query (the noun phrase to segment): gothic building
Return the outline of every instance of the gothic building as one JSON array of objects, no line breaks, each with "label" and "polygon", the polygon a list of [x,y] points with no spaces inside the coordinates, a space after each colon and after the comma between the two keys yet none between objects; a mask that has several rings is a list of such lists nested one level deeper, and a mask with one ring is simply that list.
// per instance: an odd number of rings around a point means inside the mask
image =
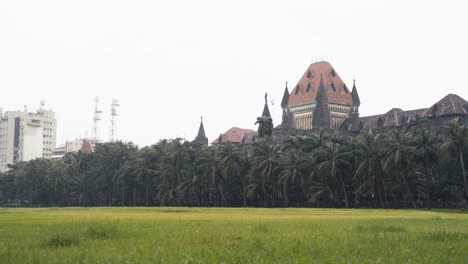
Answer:
[{"label": "gothic building", "polygon": [[293,128],[297,129],[306,130],[317,128],[335,129],[340,127],[345,120],[350,117],[358,117],[360,101],[356,87],[354,83],[351,92],[329,62],[321,61],[310,65],[290,94],[287,85],[286,86],[281,104],[283,111],[282,124],[277,128],[285,130]]},{"label": "gothic building", "polygon": [[[360,100],[355,83],[350,91],[329,62],[321,61],[310,65],[290,94],[286,83],[281,105],[283,112],[281,124],[273,129],[274,140],[281,142],[290,129],[303,130],[303,134],[313,134],[320,130],[327,130],[338,129],[347,133],[356,134],[363,129],[390,129],[395,128],[404,129],[416,122],[420,122],[423,127],[436,131],[445,124],[457,117],[460,123],[468,124],[468,102],[456,94],[449,94],[428,108],[405,111],[398,108],[393,108],[384,114],[361,117],[359,115]],[[253,130],[233,127],[217,138],[211,144],[217,144],[228,141],[235,145],[254,144],[258,141],[258,133]],[[204,131],[202,122],[196,141],[207,142]],[[266,94],[262,117],[271,117]]]}]

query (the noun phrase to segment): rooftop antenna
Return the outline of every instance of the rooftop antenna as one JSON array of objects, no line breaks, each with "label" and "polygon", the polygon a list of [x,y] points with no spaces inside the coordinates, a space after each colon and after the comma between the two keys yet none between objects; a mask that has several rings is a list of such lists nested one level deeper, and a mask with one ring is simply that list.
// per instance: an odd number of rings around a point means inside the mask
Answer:
[{"label": "rooftop antenna", "polygon": [[45,102],[46,104],[45,100],[41,100],[40,105],[40,109],[39,107],[40,111],[43,111],[44,110]]},{"label": "rooftop antenna", "polygon": [[116,128],[115,123],[116,125],[116,118],[118,115],[117,111],[117,107],[120,106],[117,99],[113,99],[112,101],[110,115],[110,141],[113,142],[115,141]]},{"label": "rooftop antenna", "polygon": [[94,111],[93,124],[93,138],[92,138],[94,142],[100,141],[99,140],[99,123],[101,119],[101,115],[102,111],[100,110],[99,109],[99,97],[96,96],[94,101],[95,103]]}]

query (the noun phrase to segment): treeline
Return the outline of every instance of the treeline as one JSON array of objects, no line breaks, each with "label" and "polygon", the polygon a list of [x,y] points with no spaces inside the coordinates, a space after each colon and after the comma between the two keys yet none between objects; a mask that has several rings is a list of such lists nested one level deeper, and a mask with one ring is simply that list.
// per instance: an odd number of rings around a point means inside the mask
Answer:
[{"label": "treeline", "polygon": [[314,136],[289,135],[281,145],[276,144],[266,135],[257,145],[247,145],[241,148],[225,142],[218,145],[208,146],[179,139],[161,141],[154,145],[140,148],[131,143],[118,142],[98,144],[92,154],[70,153],[61,160],[38,159],[13,165],[8,172],[0,174],[0,204],[4,206],[223,206],[286,207],[290,206],[317,207],[370,207],[391,208],[422,207],[452,207],[462,204],[467,191],[466,175],[468,144],[468,128],[455,119],[436,134],[423,128],[422,121],[418,119],[405,130],[363,131],[359,136],[350,136],[337,131],[331,134],[321,133]]}]

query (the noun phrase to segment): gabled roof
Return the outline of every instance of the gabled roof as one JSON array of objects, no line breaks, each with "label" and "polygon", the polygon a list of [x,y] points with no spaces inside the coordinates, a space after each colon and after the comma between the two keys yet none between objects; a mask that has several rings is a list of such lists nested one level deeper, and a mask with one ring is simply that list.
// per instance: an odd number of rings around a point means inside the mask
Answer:
[{"label": "gabled roof", "polygon": [[237,127],[233,127],[221,135],[220,136],[220,137],[212,142],[211,144],[218,144],[221,138],[222,142],[226,141],[230,142],[234,144],[241,144],[243,139],[243,138],[252,136],[250,135],[252,134],[256,134],[258,133],[254,130],[250,129],[244,129]]},{"label": "gabled roof", "polygon": [[[287,105],[292,106],[311,103],[315,101],[320,81],[320,76],[323,75],[323,81],[327,96],[329,102],[333,102],[338,103],[352,105],[353,101],[351,93],[349,93],[348,89],[342,89],[345,85],[330,63],[325,61],[321,61],[310,65],[301,78],[289,96]],[[300,88],[300,93],[295,91]],[[308,92],[307,91],[307,87],[311,87]]]},{"label": "gabled roof", "polygon": [[467,105],[468,107],[468,102],[459,96],[455,94],[449,94],[426,110],[421,116],[428,118],[432,117],[436,117],[450,115],[464,115],[468,114]]}]

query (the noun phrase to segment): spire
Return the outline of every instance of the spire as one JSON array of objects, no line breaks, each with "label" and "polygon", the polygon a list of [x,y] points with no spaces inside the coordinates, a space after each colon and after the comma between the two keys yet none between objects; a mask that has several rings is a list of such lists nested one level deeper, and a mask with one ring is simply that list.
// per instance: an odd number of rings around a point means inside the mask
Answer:
[{"label": "spire", "polygon": [[208,144],[208,138],[206,136],[203,123],[203,117],[201,117],[200,127],[199,128],[197,136],[195,139],[197,141],[203,144]]},{"label": "spire", "polygon": [[286,85],[283,96],[281,103],[281,107],[284,108],[287,106],[289,97],[289,92],[287,84],[287,83],[286,81]]},{"label": "spire", "polygon": [[356,88],[355,81],[356,80],[353,80],[352,97],[353,105],[358,106],[360,106],[360,101],[358,93]]},{"label": "spire", "polygon": [[271,117],[268,105],[267,98],[267,93],[265,93],[265,101],[264,108],[262,113],[262,117]]},{"label": "spire", "polygon": [[330,128],[330,112],[329,110],[327,101],[328,101],[323,81],[323,78],[321,74],[321,77],[320,82],[316,97],[316,104],[314,112],[313,110],[313,115],[312,124],[313,128]]}]

